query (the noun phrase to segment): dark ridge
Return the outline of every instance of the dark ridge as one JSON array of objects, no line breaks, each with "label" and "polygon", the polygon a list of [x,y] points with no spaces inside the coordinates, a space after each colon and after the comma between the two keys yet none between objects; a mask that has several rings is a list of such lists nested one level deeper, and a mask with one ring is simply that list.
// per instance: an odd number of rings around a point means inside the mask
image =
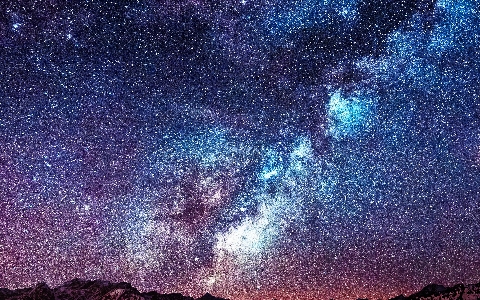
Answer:
[{"label": "dark ridge", "polygon": [[407,297],[407,296],[402,295],[389,299],[392,300],[427,300],[440,297],[445,300],[464,300],[463,294],[467,294],[471,296],[471,297],[467,299],[480,299],[480,283],[476,284],[469,284],[471,285],[458,284],[452,287],[446,287],[442,285],[432,284],[426,286],[422,290]]},{"label": "dark ridge", "polygon": [[419,292],[411,296],[419,297],[417,298],[424,297],[432,296],[437,296],[446,291],[448,289],[447,288],[441,285],[431,284],[425,287]]},{"label": "dark ridge", "polygon": [[[177,293],[163,294],[153,291],[141,293],[129,283],[123,282],[117,283],[113,283],[106,281],[97,280],[93,281],[89,280],[84,280],[76,278],[52,289],[44,282],[38,284],[33,288],[11,290],[0,287],[0,300],[195,300],[194,298]],[[208,293],[196,300],[228,300],[221,298],[215,297]]]},{"label": "dark ridge", "polygon": [[[0,300],[227,300],[229,299],[219,298],[208,293],[196,299],[179,293],[161,294],[155,291],[141,293],[129,283],[124,282],[114,283],[98,280],[91,281],[91,280],[74,279],[52,289],[44,282],[38,284],[32,288],[28,288],[12,290],[0,288]],[[402,295],[389,299],[392,300],[424,300],[439,299],[439,297],[444,300],[464,300],[464,296],[468,295],[468,299],[480,299],[480,283],[467,285],[461,284],[450,287],[434,284],[427,285],[420,291],[409,296]],[[360,298],[356,300],[369,300]]]},{"label": "dark ridge", "polygon": [[219,300],[222,298],[219,298],[215,297],[208,293],[206,293],[206,294],[196,300]]}]

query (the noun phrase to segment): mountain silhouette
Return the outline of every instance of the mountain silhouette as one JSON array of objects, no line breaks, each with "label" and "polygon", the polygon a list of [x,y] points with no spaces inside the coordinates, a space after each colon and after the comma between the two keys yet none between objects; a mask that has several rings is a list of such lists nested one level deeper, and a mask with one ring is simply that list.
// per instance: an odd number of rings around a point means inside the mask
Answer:
[{"label": "mountain silhouette", "polygon": [[[52,289],[45,283],[39,283],[33,288],[29,288],[12,290],[0,288],[0,300],[195,300],[195,299],[178,293],[164,294],[160,294],[155,291],[141,293],[129,283],[123,282],[117,283],[113,283],[106,281],[97,280],[93,281],[78,279],[73,279],[56,288]],[[196,300],[228,300],[215,297],[208,293]]]},{"label": "mountain silhouette", "polygon": [[[40,283],[32,288],[28,288],[12,290],[0,288],[0,300],[229,300],[227,299],[215,297],[208,293],[197,299],[177,293],[165,294],[161,294],[155,291],[141,293],[129,283],[124,282],[114,283],[98,280],[93,281],[78,279],[74,279],[52,289],[45,283]],[[389,300],[480,300],[480,283],[467,285],[461,284],[450,287],[433,284],[428,285],[420,291],[409,296],[400,295]],[[356,299],[359,300],[369,300],[367,299]]]},{"label": "mountain silhouette", "polygon": [[408,296],[401,295],[389,300],[480,300],[480,283],[467,285],[459,284],[452,287],[446,287],[441,285],[431,284],[426,286],[422,290],[407,297]]}]

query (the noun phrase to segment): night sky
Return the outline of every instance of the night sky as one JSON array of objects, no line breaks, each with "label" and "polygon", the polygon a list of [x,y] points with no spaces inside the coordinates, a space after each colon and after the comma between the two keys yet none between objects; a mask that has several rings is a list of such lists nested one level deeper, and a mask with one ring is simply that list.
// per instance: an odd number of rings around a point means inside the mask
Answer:
[{"label": "night sky", "polygon": [[412,293],[431,283],[448,285],[480,282],[480,10],[478,1],[435,0],[337,0],[147,0],[127,1],[6,0],[0,2],[0,287],[23,288],[45,280],[51,287],[76,277],[130,282],[141,291],[178,292],[197,297],[206,292],[234,299],[354,299],[358,297],[383,298]]}]

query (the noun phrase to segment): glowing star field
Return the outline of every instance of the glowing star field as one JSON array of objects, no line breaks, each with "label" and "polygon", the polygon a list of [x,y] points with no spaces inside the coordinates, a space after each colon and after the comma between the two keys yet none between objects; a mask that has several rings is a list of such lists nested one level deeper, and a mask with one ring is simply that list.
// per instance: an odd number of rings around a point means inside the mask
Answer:
[{"label": "glowing star field", "polygon": [[371,0],[218,0],[148,0],[126,1],[74,0],[13,0],[0,2],[0,288],[23,288],[44,281],[52,287],[75,278],[130,282],[141,291],[177,292],[197,297],[205,293],[236,300],[259,299],[381,299],[414,292],[431,283],[449,285],[480,282],[480,3],[472,0]]}]

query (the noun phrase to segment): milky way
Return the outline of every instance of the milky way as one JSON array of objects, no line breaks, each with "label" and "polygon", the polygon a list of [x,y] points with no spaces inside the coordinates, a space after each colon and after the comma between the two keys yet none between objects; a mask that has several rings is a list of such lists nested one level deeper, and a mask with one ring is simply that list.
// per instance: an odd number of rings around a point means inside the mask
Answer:
[{"label": "milky way", "polygon": [[53,286],[76,277],[130,282],[142,291],[179,292],[197,297],[205,292],[234,299],[353,299],[357,297],[385,298],[415,291],[427,284],[477,283],[480,279],[480,12],[477,1],[433,0],[400,1],[318,0],[195,0],[79,1],[16,0],[0,2],[0,287],[21,288],[43,281]]}]

